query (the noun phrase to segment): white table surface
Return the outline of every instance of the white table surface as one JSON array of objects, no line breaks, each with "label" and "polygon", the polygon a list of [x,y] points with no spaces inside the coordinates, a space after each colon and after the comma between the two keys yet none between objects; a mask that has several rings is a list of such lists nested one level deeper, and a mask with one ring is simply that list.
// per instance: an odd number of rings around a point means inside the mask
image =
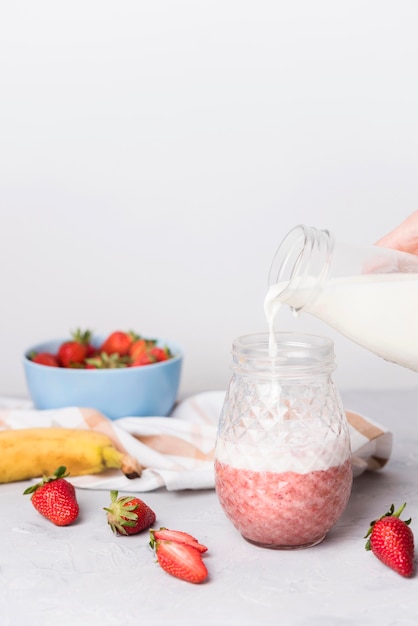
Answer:
[{"label": "white table surface", "polygon": [[300,551],[277,551],[259,548],[247,543],[231,525],[220,508],[214,491],[182,492],[159,491],[140,495],[157,513],[157,524],[189,531],[210,548],[205,559],[210,575],[205,584],[193,585],[168,576],[156,563],[148,544],[148,532],[130,537],[115,537],[107,525],[103,508],[109,501],[108,491],[77,490],[81,513],[76,524],[60,529],[40,516],[23,493],[27,483],[0,485],[0,626],[112,626],[117,624],[141,626],[176,624],[184,626],[217,625],[347,626],[352,624],[374,626],[416,626],[418,622],[418,577],[404,579],[381,563],[364,548],[369,521],[384,513],[393,501],[396,506],[407,501],[406,516],[412,516],[412,527],[418,539],[418,386],[416,390],[343,393],[344,405],[365,414],[388,426],[394,434],[394,447],[389,464],[380,473],[367,473],[355,480],[351,498],[345,513],[321,545]]}]

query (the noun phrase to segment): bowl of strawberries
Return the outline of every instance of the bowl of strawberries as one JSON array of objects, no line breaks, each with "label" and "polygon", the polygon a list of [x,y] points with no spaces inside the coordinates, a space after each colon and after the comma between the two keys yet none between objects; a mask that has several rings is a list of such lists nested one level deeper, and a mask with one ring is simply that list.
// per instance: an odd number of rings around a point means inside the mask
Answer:
[{"label": "bowl of strawberries", "polygon": [[35,407],[39,409],[50,409],[74,406],[97,409],[111,419],[133,416],[168,416],[176,401],[180,382],[183,354],[181,349],[175,342],[146,338],[132,331],[114,331],[104,336],[78,330],[66,338],[47,341],[30,347],[25,351],[23,362],[28,389]]}]

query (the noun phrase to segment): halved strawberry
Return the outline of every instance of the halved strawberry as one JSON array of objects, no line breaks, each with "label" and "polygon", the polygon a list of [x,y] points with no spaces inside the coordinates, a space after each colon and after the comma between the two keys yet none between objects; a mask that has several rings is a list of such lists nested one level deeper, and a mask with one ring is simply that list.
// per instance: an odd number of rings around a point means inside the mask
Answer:
[{"label": "halved strawberry", "polygon": [[188,533],[183,531],[173,530],[163,527],[158,530],[151,530],[150,532],[152,540],[160,540],[173,541],[179,543],[185,544],[193,547],[202,553],[206,552],[208,549],[205,545],[201,544],[197,539]]},{"label": "halved strawberry", "polygon": [[201,557],[201,552],[194,547],[183,543],[179,543],[175,541],[157,540],[153,545],[158,563],[168,573],[173,576],[190,583],[201,583],[208,577],[208,571]]}]

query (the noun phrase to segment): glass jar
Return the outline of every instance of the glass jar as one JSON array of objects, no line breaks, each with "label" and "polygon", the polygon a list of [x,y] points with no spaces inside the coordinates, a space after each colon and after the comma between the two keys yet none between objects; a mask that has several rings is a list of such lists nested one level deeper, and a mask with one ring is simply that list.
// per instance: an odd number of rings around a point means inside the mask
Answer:
[{"label": "glass jar", "polygon": [[330,231],[299,225],[290,231],[279,246],[270,269],[269,280],[270,287],[265,300],[265,310],[272,332],[278,311],[285,303],[296,313],[303,311],[312,314],[345,336],[384,359],[418,371],[418,326],[416,319],[418,308],[418,256],[378,246],[364,247],[337,242]]},{"label": "glass jar", "polygon": [[215,483],[217,496],[226,515],[246,540],[259,546],[282,549],[302,548],[318,544],[340,517],[346,506],[351,491],[352,479],[350,440],[345,413],[340,396],[331,378],[335,366],[333,342],[325,337],[292,333],[276,333],[277,354],[272,358],[269,351],[269,334],[263,333],[237,338],[233,344],[233,372],[220,417],[215,450]]}]

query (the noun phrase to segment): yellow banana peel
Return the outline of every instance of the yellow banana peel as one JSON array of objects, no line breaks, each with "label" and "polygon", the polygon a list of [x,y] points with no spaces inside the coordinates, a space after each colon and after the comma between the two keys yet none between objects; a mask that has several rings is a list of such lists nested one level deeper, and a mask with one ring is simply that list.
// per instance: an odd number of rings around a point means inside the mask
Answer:
[{"label": "yellow banana peel", "polygon": [[0,431],[0,483],[6,483],[24,480],[52,474],[60,466],[65,466],[70,476],[79,476],[89,474],[97,474],[111,468],[120,469],[128,478],[140,477],[142,468],[135,459],[119,451],[108,436],[103,433],[91,430],[61,428],[57,427],[12,429]]}]

